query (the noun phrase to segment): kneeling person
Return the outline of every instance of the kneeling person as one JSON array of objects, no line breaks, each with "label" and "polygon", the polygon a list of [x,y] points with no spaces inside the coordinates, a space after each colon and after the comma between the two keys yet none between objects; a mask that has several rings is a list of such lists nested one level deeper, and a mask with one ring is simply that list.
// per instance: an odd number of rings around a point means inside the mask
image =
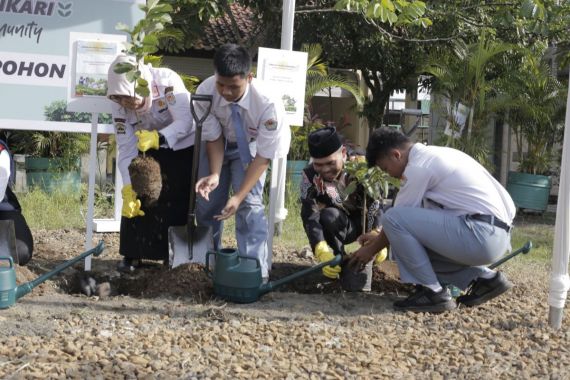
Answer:
[{"label": "kneeling person", "polygon": [[[355,180],[345,169],[345,161],[350,158],[356,158],[355,152],[351,152],[342,143],[335,129],[331,127],[327,127],[312,132],[307,139],[312,162],[304,170],[300,190],[300,194],[302,206],[301,213],[303,225],[316,259],[320,262],[330,261],[337,254],[346,255],[344,245],[354,242],[363,233],[362,218],[363,212],[366,212],[366,231],[378,229],[380,225],[381,205],[379,200],[366,199],[367,210],[363,210],[365,193],[364,189],[360,184],[352,194],[346,194],[346,190],[349,184]],[[341,265],[323,267],[323,274],[330,278],[338,278],[341,272]]]},{"label": "kneeling person", "polygon": [[457,298],[457,302],[467,306],[479,305],[502,294],[512,286],[503,273],[489,269],[488,265],[499,258],[510,248],[511,226],[516,211],[513,201],[507,192],[484,167],[465,153],[448,147],[430,146],[412,142],[408,137],[397,131],[382,128],[374,131],[369,140],[366,155],[369,166],[376,165],[393,177],[401,179],[401,186],[393,207],[383,215],[381,233],[352,255],[352,262],[361,264],[369,262],[376,251],[390,245],[394,257],[398,265],[401,281],[417,285],[416,292],[406,299],[395,302],[395,309],[422,312],[439,312],[456,308],[456,303],[445,284],[452,284],[463,290],[467,290],[466,294]]}]

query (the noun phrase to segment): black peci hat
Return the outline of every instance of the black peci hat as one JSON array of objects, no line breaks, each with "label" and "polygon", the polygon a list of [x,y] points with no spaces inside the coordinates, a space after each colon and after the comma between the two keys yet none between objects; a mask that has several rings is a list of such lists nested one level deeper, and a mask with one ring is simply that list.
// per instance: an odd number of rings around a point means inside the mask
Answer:
[{"label": "black peci hat", "polygon": [[326,127],[314,131],[309,134],[308,139],[308,144],[310,156],[313,158],[321,158],[326,157],[339,150],[342,146],[340,139],[334,127]]}]

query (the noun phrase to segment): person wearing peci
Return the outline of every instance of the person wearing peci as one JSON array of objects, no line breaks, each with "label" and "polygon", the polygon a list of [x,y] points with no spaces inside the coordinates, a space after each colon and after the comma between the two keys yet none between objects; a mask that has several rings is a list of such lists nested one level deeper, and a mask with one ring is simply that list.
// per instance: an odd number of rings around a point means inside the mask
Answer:
[{"label": "person wearing peci", "polygon": [[[266,171],[272,158],[285,155],[289,147],[290,137],[289,126],[284,123],[284,107],[281,99],[274,97],[275,92],[253,77],[251,70],[252,61],[248,52],[244,47],[233,44],[225,44],[217,50],[214,57],[214,75],[206,79],[198,88],[196,94],[213,95],[211,111],[203,123],[203,137],[206,147],[200,160],[199,179],[196,185],[196,191],[200,196],[197,201],[197,218],[198,224],[211,226],[214,234],[214,249],[220,249],[223,221],[234,215],[238,250],[241,255],[259,259],[264,280],[268,278],[269,272],[267,239],[268,235],[268,224],[264,212],[263,193]],[[195,106],[199,117],[205,113],[204,105],[199,103]],[[230,187],[233,192],[230,197]]]},{"label": "person wearing peci", "polygon": [[[381,128],[372,133],[367,147],[366,156],[369,166],[376,165],[393,177],[401,179],[401,187],[396,197],[394,206],[386,212],[382,218],[383,229],[378,236],[362,236],[359,241],[367,243],[352,255],[351,265],[361,266],[369,262],[377,251],[389,245],[399,268],[401,282],[416,284],[416,291],[405,299],[394,302],[396,310],[422,312],[440,312],[455,308],[457,303],[467,306],[477,306],[506,292],[512,285],[503,273],[489,269],[487,265],[497,260],[510,248],[511,228],[516,209],[511,197],[499,182],[481,165],[471,157],[461,151],[446,147],[430,146],[412,142],[409,138],[398,131]],[[448,287],[441,284],[451,284],[467,292],[454,301]]]},{"label": "person wearing peci", "polygon": [[[168,227],[187,224],[187,218],[194,137],[193,121],[190,112],[190,96],[180,76],[172,70],[165,68],[157,68],[137,62],[132,56],[120,54],[109,67],[107,97],[113,101],[113,115],[118,151],[118,165],[123,182],[122,194],[123,202],[120,232],[120,254],[125,257],[119,264],[118,270],[131,272],[144,259],[168,261]],[[129,166],[132,160],[142,152],[156,160],[160,166],[162,187],[159,198],[154,205],[143,208],[140,200],[132,187],[129,172]],[[135,93],[135,83],[130,81],[125,74],[115,73],[115,65],[120,63],[130,63],[137,66],[148,85],[149,96],[143,97]]]},{"label": "person wearing peci", "polygon": [[[356,241],[363,232],[362,217],[365,211],[365,231],[379,230],[382,212],[380,200],[366,196],[366,207],[364,202],[365,192],[363,186],[358,184],[355,191],[350,194],[346,194],[347,187],[356,179],[345,170],[345,162],[350,159],[365,159],[362,155],[342,144],[340,137],[334,127],[326,127],[311,132],[308,137],[308,144],[311,160],[309,164],[303,171],[300,187],[301,211],[301,219],[315,257],[320,262],[325,262],[333,259],[335,255],[346,255],[344,246]],[[337,279],[341,274],[341,265],[323,267],[323,273],[327,278]]]}]

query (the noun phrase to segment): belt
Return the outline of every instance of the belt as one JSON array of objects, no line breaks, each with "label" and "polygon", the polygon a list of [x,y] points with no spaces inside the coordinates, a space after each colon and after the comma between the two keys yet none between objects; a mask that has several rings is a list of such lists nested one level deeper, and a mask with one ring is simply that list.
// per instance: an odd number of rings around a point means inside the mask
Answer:
[{"label": "belt", "polygon": [[[226,141],[225,146],[225,150],[227,150],[238,149],[238,145],[237,142],[230,142]],[[254,142],[256,140],[253,138],[249,140],[248,143]]]},{"label": "belt", "polygon": [[478,214],[472,214],[474,215],[469,215],[470,218],[479,221],[485,222],[505,230],[506,232],[510,232],[512,228],[513,227],[509,225],[498,218],[492,215]]}]

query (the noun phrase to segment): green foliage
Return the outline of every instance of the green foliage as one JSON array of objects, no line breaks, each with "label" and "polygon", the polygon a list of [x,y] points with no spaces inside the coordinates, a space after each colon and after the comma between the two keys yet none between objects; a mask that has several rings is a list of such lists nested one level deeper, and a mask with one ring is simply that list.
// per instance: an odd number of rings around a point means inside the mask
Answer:
[{"label": "green foliage", "polygon": [[466,45],[459,42],[455,45],[454,54],[442,56],[438,55],[432,56],[426,65],[422,68],[422,72],[434,77],[432,88],[433,93],[440,94],[449,100],[450,104],[454,105],[458,102],[467,107],[468,111],[466,126],[464,133],[469,137],[474,129],[483,129],[487,124],[489,113],[489,102],[494,86],[493,65],[497,63],[501,56],[514,48],[511,44],[496,41],[486,36],[482,36],[477,42]]},{"label": "green foliage", "polygon": [[502,106],[505,117],[515,134],[517,149],[519,154],[524,151],[526,146],[527,155],[520,155],[520,171],[532,174],[548,175],[554,159],[559,157],[553,150],[554,145],[563,141],[564,115],[566,100],[565,86],[561,84],[553,74],[546,60],[545,49],[541,49],[537,46],[522,57],[519,64],[515,66],[501,82],[502,100]]},{"label": "green foliage", "polygon": [[325,126],[320,119],[311,116],[307,110],[304,115],[304,122],[303,126],[291,126],[291,131],[292,135],[290,148],[287,156],[288,160],[294,161],[295,160],[309,160],[310,156],[308,148],[308,135],[315,130],[322,128]]},{"label": "green foliage", "polygon": [[[188,75],[184,74],[179,74],[187,90],[191,93],[195,93],[196,90],[201,80],[195,76]],[[154,67],[163,67],[162,61],[163,57],[158,55],[146,55],[144,58],[144,64],[150,64]]]},{"label": "green foliage", "polygon": [[394,187],[399,187],[399,180],[389,176],[389,175],[376,166],[369,167],[366,161],[362,159],[354,159],[346,161],[344,167],[348,174],[356,179],[347,186],[346,191],[347,195],[353,193],[357,188],[358,184],[362,185],[368,196],[373,199],[384,199],[388,193],[388,188],[390,185]]},{"label": "green foliage", "polygon": [[322,46],[319,44],[303,44],[300,50],[308,53],[307,75],[305,93],[305,103],[309,103],[312,98],[320,91],[333,87],[338,87],[350,92],[360,107],[363,103],[364,97],[357,83],[339,74],[331,74],[328,69],[328,65],[323,58],[322,53]]},{"label": "green foliage", "polygon": [[191,93],[195,93],[199,84],[200,84],[200,80],[198,77],[184,74],[179,74],[187,90]]},{"label": "green foliage", "polygon": [[[137,62],[144,62],[145,57],[151,54],[156,53],[159,49],[159,40],[166,24],[171,24],[172,20],[170,14],[173,10],[172,6],[168,4],[161,4],[159,0],[147,0],[147,5],[139,5],[139,8],[145,13],[145,17],[143,18],[131,29],[126,25],[121,23],[117,25],[116,29],[130,34],[130,40],[126,45],[125,52],[129,55],[134,56]],[[119,74],[125,74],[129,81],[135,82],[135,93],[145,98],[150,95],[149,83],[141,76],[141,72],[137,66],[129,63],[120,63],[114,66],[114,71]]]},{"label": "green foliage", "polygon": [[337,0],[335,6],[336,9],[342,9],[363,12],[369,18],[378,19],[383,23],[387,23],[390,25],[405,25],[409,24],[427,27],[431,25],[432,21],[428,18],[424,16],[426,9],[426,4],[422,1],[414,0],[410,1],[404,0],[348,0]]},{"label": "green foliage", "polygon": [[[196,41],[203,37],[204,29],[210,18],[222,15],[225,9],[219,1],[215,0],[162,0],[163,3],[171,5],[174,10],[171,14],[172,19],[172,23],[165,26],[159,37],[159,47],[161,51],[178,53],[193,48]],[[227,3],[231,3],[234,1],[230,0]]]},{"label": "green foliage", "polygon": [[[78,168],[79,157],[89,151],[89,135],[84,133],[61,132],[49,131],[23,131],[19,130],[6,133],[7,141],[12,151],[19,154],[26,154],[37,157],[60,158],[64,164],[62,169],[76,170]],[[90,123],[92,115],[88,113],[67,112],[66,107],[66,103],[63,99],[59,101],[55,101],[45,107],[45,116],[47,121],[69,122]],[[98,122],[105,124],[111,123],[111,116],[107,114],[100,114]]]},{"label": "green foliage", "polygon": [[318,44],[306,44],[302,46],[301,50],[308,53],[307,77],[306,81],[305,98],[304,121],[303,126],[291,126],[292,135],[291,146],[288,155],[288,160],[308,160],[309,156],[307,139],[309,134],[313,131],[325,126],[323,122],[315,115],[311,113],[310,101],[318,92],[331,87],[339,87],[351,93],[355,99],[358,106],[361,106],[363,102],[363,96],[361,91],[357,84],[341,75],[333,74],[329,73],[327,64],[322,57],[322,47]]},{"label": "green foliage", "polygon": [[[87,185],[82,183],[81,192],[70,192],[59,189],[49,194],[36,187],[25,193],[18,194],[18,199],[22,207],[22,211],[29,225],[33,229],[85,228],[85,216],[87,212]],[[114,209],[110,198],[107,194],[112,193],[112,187],[103,191],[96,185],[95,193],[94,218],[108,218],[113,216]]]}]

